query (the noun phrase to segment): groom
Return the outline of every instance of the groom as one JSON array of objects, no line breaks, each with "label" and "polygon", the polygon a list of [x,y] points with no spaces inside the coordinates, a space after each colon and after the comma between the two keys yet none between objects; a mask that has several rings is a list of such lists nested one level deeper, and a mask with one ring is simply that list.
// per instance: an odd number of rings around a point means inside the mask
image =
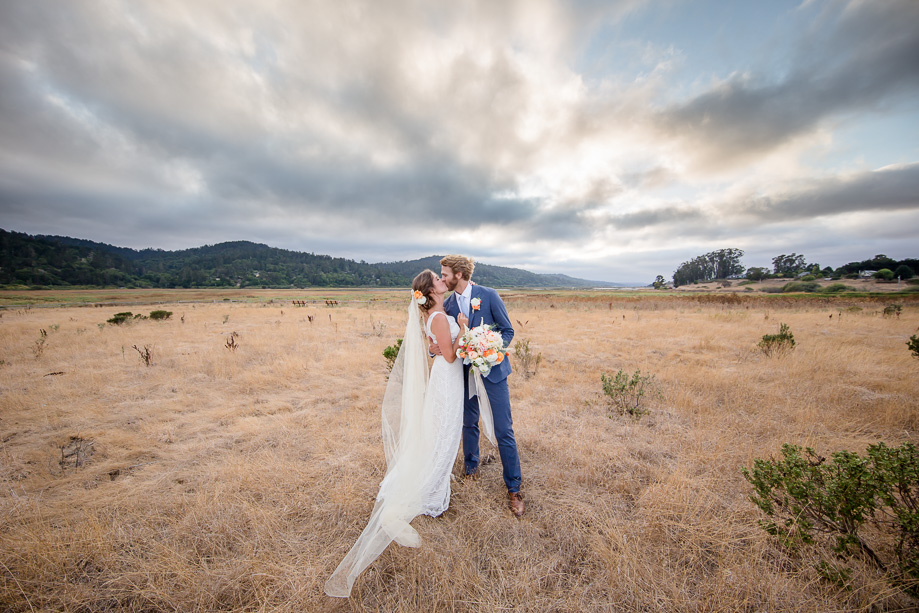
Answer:
[{"label": "groom", "polygon": [[[506,348],[515,335],[505,305],[495,290],[471,283],[474,266],[473,259],[460,255],[448,255],[441,260],[441,276],[447,287],[454,292],[444,303],[445,312],[455,318],[461,312],[468,316],[470,329],[482,324],[488,324],[501,334]],[[525,508],[520,492],[521,478],[520,462],[513,430],[507,379],[512,371],[509,360],[505,360],[493,366],[489,374],[483,378],[494,419],[494,428],[503,467],[503,478],[508,490],[508,506],[516,517],[522,516]],[[463,446],[466,478],[477,479],[479,466],[479,408],[478,397],[468,398],[468,393],[464,393]],[[468,365],[464,365],[464,390],[468,389],[470,373]]]}]

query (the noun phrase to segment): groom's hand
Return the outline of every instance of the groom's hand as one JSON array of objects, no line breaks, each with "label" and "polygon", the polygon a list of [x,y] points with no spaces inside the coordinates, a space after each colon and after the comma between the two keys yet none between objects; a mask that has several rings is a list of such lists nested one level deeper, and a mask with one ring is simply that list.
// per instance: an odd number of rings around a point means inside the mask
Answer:
[{"label": "groom's hand", "polygon": [[429,353],[436,356],[441,356],[443,355],[441,350],[438,344],[436,343],[430,343],[429,348]]}]

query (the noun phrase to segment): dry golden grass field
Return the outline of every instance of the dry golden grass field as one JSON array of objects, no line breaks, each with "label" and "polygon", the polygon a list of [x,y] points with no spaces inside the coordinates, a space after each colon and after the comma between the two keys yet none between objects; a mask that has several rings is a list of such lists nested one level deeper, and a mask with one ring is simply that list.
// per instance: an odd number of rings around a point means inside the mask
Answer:
[{"label": "dry golden grass field", "polygon": [[[455,481],[450,509],[440,518],[416,518],[422,548],[391,547],[360,577],[349,600],[327,598],[322,585],[364,527],[384,469],[379,413],[387,372],[382,350],[403,334],[407,292],[339,293],[337,306],[306,293],[307,306],[291,306],[292,291],[268,301],[176,303],[102,307],[6,308],[0,315],[0,610],[13,611],[810,611],[909,610],[917,605],[856,559],[848,586],[829,583],[816,572],[817,549],[783,550],[762,528],[740,468],[778,453],[784,442],[813,447],[824,455],[842,448],[862,453],[870,443],[919,442],[919,364],[905,345],[919,327],[919,296],[840,298],[769,296],[622,296],[611,293],[504,292],[517,335],[543,356],[535,376],[511,375],[511,398],[523,473],[527,515],[516,521],[506,508],[499,460],[483,467],[479,482]],[[600,375],[621,369],[655,375],[662,393],[639,421],[612,413],[601,391]],[[767,357],[755,347],[763,335],[777,332],[781,322],[789,325],[798,346],[785,357]],[[104,323],[119,310],[145,314],[162,307],[174,312],[167,321],[139,320],[119,326]],[[881,315],[885,303],[903,303],[899,318]],[[149,367],[134,346],[152,352]]]}]

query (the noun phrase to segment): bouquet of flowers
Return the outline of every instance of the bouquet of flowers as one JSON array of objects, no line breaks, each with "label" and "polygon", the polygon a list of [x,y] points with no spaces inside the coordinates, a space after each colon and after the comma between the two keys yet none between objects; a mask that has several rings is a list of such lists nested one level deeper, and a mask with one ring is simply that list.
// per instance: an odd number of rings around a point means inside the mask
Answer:
[{"label": "bouquet of flowers", "polygon": [[507,354],[501,334],[490,325],[483,324],[465,332],[461,339],[461,343],[457,351],[457,357],[462,358],[464,364],[470,365],[484,376],[488,375],[493,366],[502,362]]}]

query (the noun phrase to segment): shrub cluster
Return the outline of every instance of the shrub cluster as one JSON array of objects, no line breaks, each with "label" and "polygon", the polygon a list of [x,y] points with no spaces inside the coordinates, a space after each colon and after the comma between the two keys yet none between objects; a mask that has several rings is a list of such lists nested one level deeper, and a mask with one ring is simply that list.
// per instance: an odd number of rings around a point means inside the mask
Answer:
[{"label": "shrub cluster", "polygon": [[792,333],[791,333],[787,324],[781,322],[779,334],[763,335],[761,342],[757,345],[766,356],[778,355],[782,355],[794,349],[795,345],[795,341]]},{"label": "shrub cluster", "polygon": [[751,499],[768,517],[761,525],[766,531],[782,539],[783,544],[793,547],[815,543],[815,533],[822,533],[833,538],[833,550],[838,556],[849,557],[857,554],[888,574],[897,586],[914,595],[919,591],[919,450],[910,442],[894,449],[880,443],[868,447],[864,457],[848,451],[833,452],[831,461],[816,454],[813,449],[784,444],[781,459],[754,460],[752,469],[743,468],[741,472],[754,489]]},{"label": "shrub cluster", "polygon": [[542,355],[530,348],[530,339],[520,339],[514,343],[514,355],[525,379],[528,379],[536,374],[539,365],[542,359]]},{"label": "shrub cluster", "polygon": [[894,272],[887,268],[882,268],[874,274],[874,278],[888,281],[893,280],[894,276]]},{"label": "shrub cluster", "polygon": [[[111,318],[107,320],[107,323],[118,325],[131,321],[139,319],[148,319],[148,317],[140,314],[134,314],[131,312],[120,312],[122,313],[117,313]],[[159,310],[150,311],[149,319],[158,320],[165,320],[171,317],[172,313],[171,311]]]},{"label": "shrub cluster", "polygon": [[603,392],[619,414],[627,414],[636,419],[649,412],[647,408],[643,406],[646,399],[650,396],[660,397],[661,393],[654,375],[641,375],[640,370],[636,370],[631,377],[620,369],[612,378],[605,373],[601,373],[601,380],[603,388]]},{"label": "shrub cluster", "polygon": [[846,285],[842,283],[833,283],[825,287],[820,290],[821,293],[833,294],[838,293],[850,291],[856,291],[856,288],[851,287]]},{"label": "shrub cluster", "polygon": [[387,370],[391,371],[400,350],[403,339],[399,338],[394,345],[387,346],[383,351],[382,354],[385,360],[386,360]]},{"label": "shrub cluster", "polygon": [[117,313],[111,318],[107,320],[107,322],[116,325],[120,325],[128,321],[138,318],[143,317],[139,314],[135,315],[131,312],[120,312],[122,313]]},{"label": "shrub cluster", "polygon": [[820,285],[811,277],[812,281],[796,281],[788,283],[782,287],[782,293],[797,292],[806,292],[810,293],[820,291]]}]

